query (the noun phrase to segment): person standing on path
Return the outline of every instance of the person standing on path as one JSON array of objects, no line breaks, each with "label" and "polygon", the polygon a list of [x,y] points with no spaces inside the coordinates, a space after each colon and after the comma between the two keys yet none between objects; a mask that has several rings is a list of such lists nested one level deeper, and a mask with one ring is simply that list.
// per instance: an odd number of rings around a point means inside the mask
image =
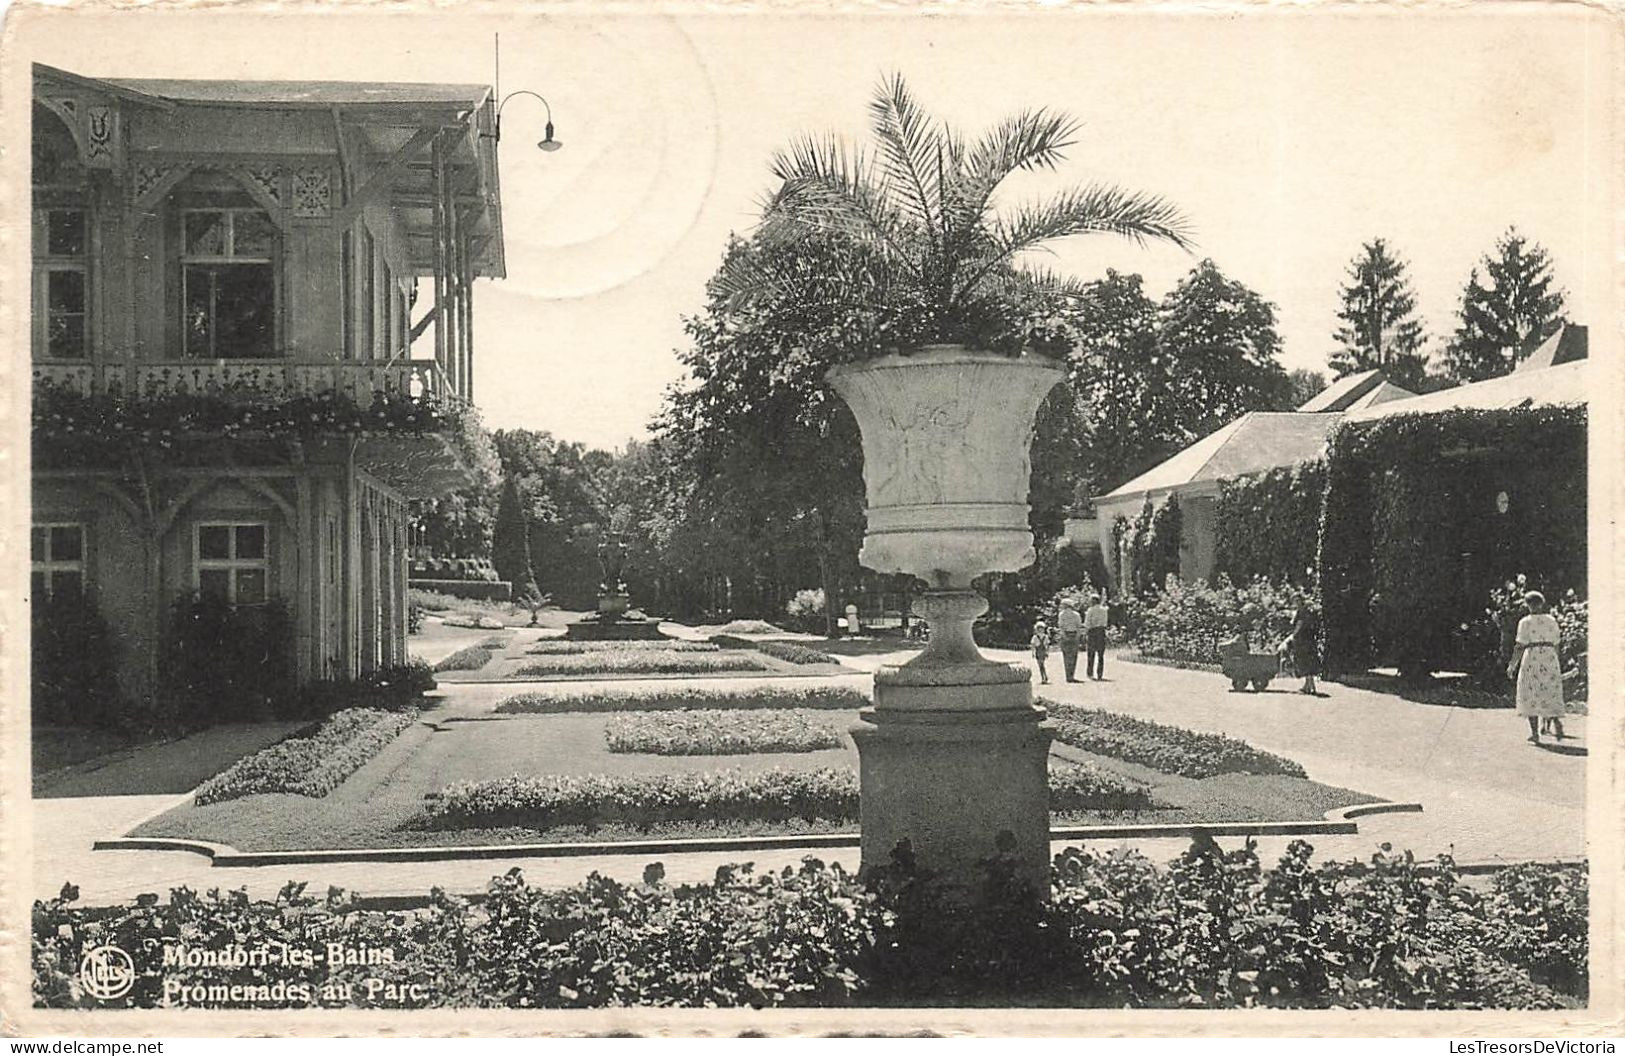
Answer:
[{"label": "person standing on path", "polygon": [[1561,720],[1564,710],[1559,651],[1561,632],[1555,618],[1547,612],[1544,596],[1539,591],[1530,591],[1524,596],[1528,612],[1518,623],[1513,654],[1507,669],[1508,678],[1516,678],[1516,712],[1528,720],[1530,732],[1529,742],[1539,744],[1541,719],[1552,719],[1556,739],[1561,740],[1565,737]]},{"label": "person standing on path", "polygon": [[1104,680],[1104,655],[1106,646],[1109,611],[1102,593],[1097,592],[1092,597],[1092,603],[1083,615],[1083,623],[1086,642],[1086,674],[1094,680]]},{"label": "person standing on path", "polygon": [[1318,645],[1319,626],[1318,617],[1312,606],[1305,600],[1295,611],[1292,628],[1286,643],[1288,654],[1296,674],[1304,679],[1300,692],[1309,695],[1320,696],[1315,681],[1320,669],[1320,661]]},{"label": "person standing on path", "polygon": [[1083,619],[1077,609],[1077,602],[1074,598],[1068,597],[1062,599],[1057,622],[1064,667],[1065,681],[1071,683],[1079,681],[1075,676]]},{"label": "person standing on path", "polygon": [[1047,672],[1045,667],[1049,648],[1049,629],[1044,620],[1040,619],[1035,624],[1030,644],[1032,653],[1039,671],[1041,684],[1048,684]]}]

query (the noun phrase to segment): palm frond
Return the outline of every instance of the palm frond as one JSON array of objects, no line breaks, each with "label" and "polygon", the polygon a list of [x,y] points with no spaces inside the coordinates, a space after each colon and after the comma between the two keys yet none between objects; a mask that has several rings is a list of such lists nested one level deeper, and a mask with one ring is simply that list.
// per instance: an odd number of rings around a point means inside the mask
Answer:
[{"label": "palm frond", "polygon": [[1192,247],[1189,222],[1178,208],[1160,196],[1130,191],[1108,184],[1095,184],[1062,192],[1041,203],[1023,206],[988,225],[988,244],[991,251],[968,273],[956,296],[970,292],[981,281],[1022,251],[1046,248],[1045,244],[1057,239],[1091,233],[1110,233],[1129,238],[1143,246],[1150,241],[1165,241],[1187,250]]},{"label": "palm frond", "polygon": [[1110,184],[1095,184],[1058,193],[1044,202],[1019,207],[1009,216],[995,220],[990,226],[990,238],[1005,256],[1057,239],[1085,233],[1110,233],[1129,238],[1142,246],[1152,240],[1169,242],[1185,250],[1192,247],[1189,222],[1177,207],[1160,196],[1130,191]]},{"label": "palm frond", "polygon": [[963,179],[962,206],[967,215],[962,222],[978,220],[986,209],[993,193],[1004,180],[1018,170],[1054,169],[1064,157],[1064,151],[1074,144],[1080,125],[1075,119],[1061,112],[1041,109],[1023,111],[1002,121],[986,133],[967,154]]},{"label": "palm frond", "polygon": [[879,237],[890,225],[883,202],[878,199],[871,184],[866,160],[861,151],[848,148],[834,136],[817,137],[805,136],[773,155],[772,172],[782,183],[762,204],[763,223],[786,221],[820,231],[835,231],[853,237]]},{"label": "palm frond", "polygon": [[880,146],[880,159],[888,182],[911,217],[933,238],[941,239],[942,187],[938,176],[945,149],[941,127],[929,117],[912,96],[901,74],[894,74],[878,86],[870,104],[872,130]]},{"label": "palm frond", "polygon": [[730,253],[708,284],[708,293],[721,299],[728,309],[744,309],[786,298],[803,305],[817,306],[830,310],[861,310],[883,297],[902,279],[887,258],[856,242],[840,243],[824,240],[815,245],[806,244],[801,251],[785,252],[784,247],[760,235],[747,246]]}]

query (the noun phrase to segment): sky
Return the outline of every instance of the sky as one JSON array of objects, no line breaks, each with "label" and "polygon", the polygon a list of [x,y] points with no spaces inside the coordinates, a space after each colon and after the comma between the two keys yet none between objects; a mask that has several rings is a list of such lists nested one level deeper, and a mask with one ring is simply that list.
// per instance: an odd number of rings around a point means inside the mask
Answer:
[{"label": "sky", "polygon": [[498,16],[341,13],[322,17],[142,13],[46,16],[14,26],[8,51],[89,75],[492,82],[493,34],[501,33],[501,91],[534,90],[548,99],[564,150],[541,153],[542,106],[522,95],[506,108],[500,161],[508,277],[476,284],[476,395],[488,427],[528,427],[608,449],[643,436],[667,386],[682,379],[683,316],[696,313],[731,232],[747,233],[770,186],[771,153],[805,131],[866,135],[866,101],[883,75],[900,71],[929,110],[971,135],[1023,107],[1064,109],[1083,123],[1079,139],[1057,172],[1012,178],[999,200],[1016,203],[1074,183],[1105,181],[1167,196],[1193,223],[1196,252],[1094,236],[1058,243],[1046,266],[1089,280],[1110,268],[1145,275],[1147,292],[1158,298],[1204,256],[1275,304],[1287,368],[1325,369],[1344,271],[1362,243],[1380,235],[1407,260],[1433,353],[1443,348],[1468,271],[1511,223],[1550,250],[1575,322],[1603,322],[1607,235],[1593,219],[1608,185],[1603,96],[1608,58],[1604,24],[1577,7],[1493,5],[1495,10],[1392,14],[1319,11],[1187,14],[1166,11],[769,16],[581,15],[531,5]]}]

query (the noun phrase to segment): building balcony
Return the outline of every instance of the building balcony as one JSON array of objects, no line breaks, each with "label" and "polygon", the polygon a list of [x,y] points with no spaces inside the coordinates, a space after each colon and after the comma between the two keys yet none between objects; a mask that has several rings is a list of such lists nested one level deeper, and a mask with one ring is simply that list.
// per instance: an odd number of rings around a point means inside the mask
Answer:
[{"label": "building balcony", "polygon": [[123,360],[83,361],[33,361],[32,376],[35,388],[45,385],[61,387],[82,395],[105,395],[148,398],[176,395],[231,394],[272,398],[333,392],[350,398],[362,407],[372,404],[376,393],[437,401],[458,399],[438,361],[431,360],[352,361],[299,359],[258,359],[145,361]]},{"label": "building balcony", "polygon": [[[431,360],[357,361],[270,359],[152,361],[36,361],[32,365],[35,398],[33,447],[36,469],[104,471],[134,449],[144,449],[166,463],[176,465],[263,458],[293,458],[296,463],[349,462],[411,498],[430,498],[470,484],[488,441],[469,404],[453,391],[438,362]],[[202,401],[181,400],[156,416],[143,402],[202,396]],[[92,398],[115,397],[111,406]],[[334,403],[309,398],[335,396]]]}]

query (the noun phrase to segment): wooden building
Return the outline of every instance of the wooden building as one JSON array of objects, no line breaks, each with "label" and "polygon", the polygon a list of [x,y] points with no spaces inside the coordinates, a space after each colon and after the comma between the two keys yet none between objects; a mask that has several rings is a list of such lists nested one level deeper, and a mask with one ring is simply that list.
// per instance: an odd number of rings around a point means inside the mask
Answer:
[{"label": "wooden building", "polygon": [[97,79],[37,65],[33,77],[33,377],[35,397],[31,578],[33,597],[83,590],[119,640],[119,678],[127,693],[146,695],[156,686],[162,641],[177,599],[197,595],[244,607],[279,601],[291,617],[296,678],[349,677],[405,661],[407,501],[443,493],[466,479],[467,407],[474,394],[472,282],[504,274],[493,99],[482,85]]}]

